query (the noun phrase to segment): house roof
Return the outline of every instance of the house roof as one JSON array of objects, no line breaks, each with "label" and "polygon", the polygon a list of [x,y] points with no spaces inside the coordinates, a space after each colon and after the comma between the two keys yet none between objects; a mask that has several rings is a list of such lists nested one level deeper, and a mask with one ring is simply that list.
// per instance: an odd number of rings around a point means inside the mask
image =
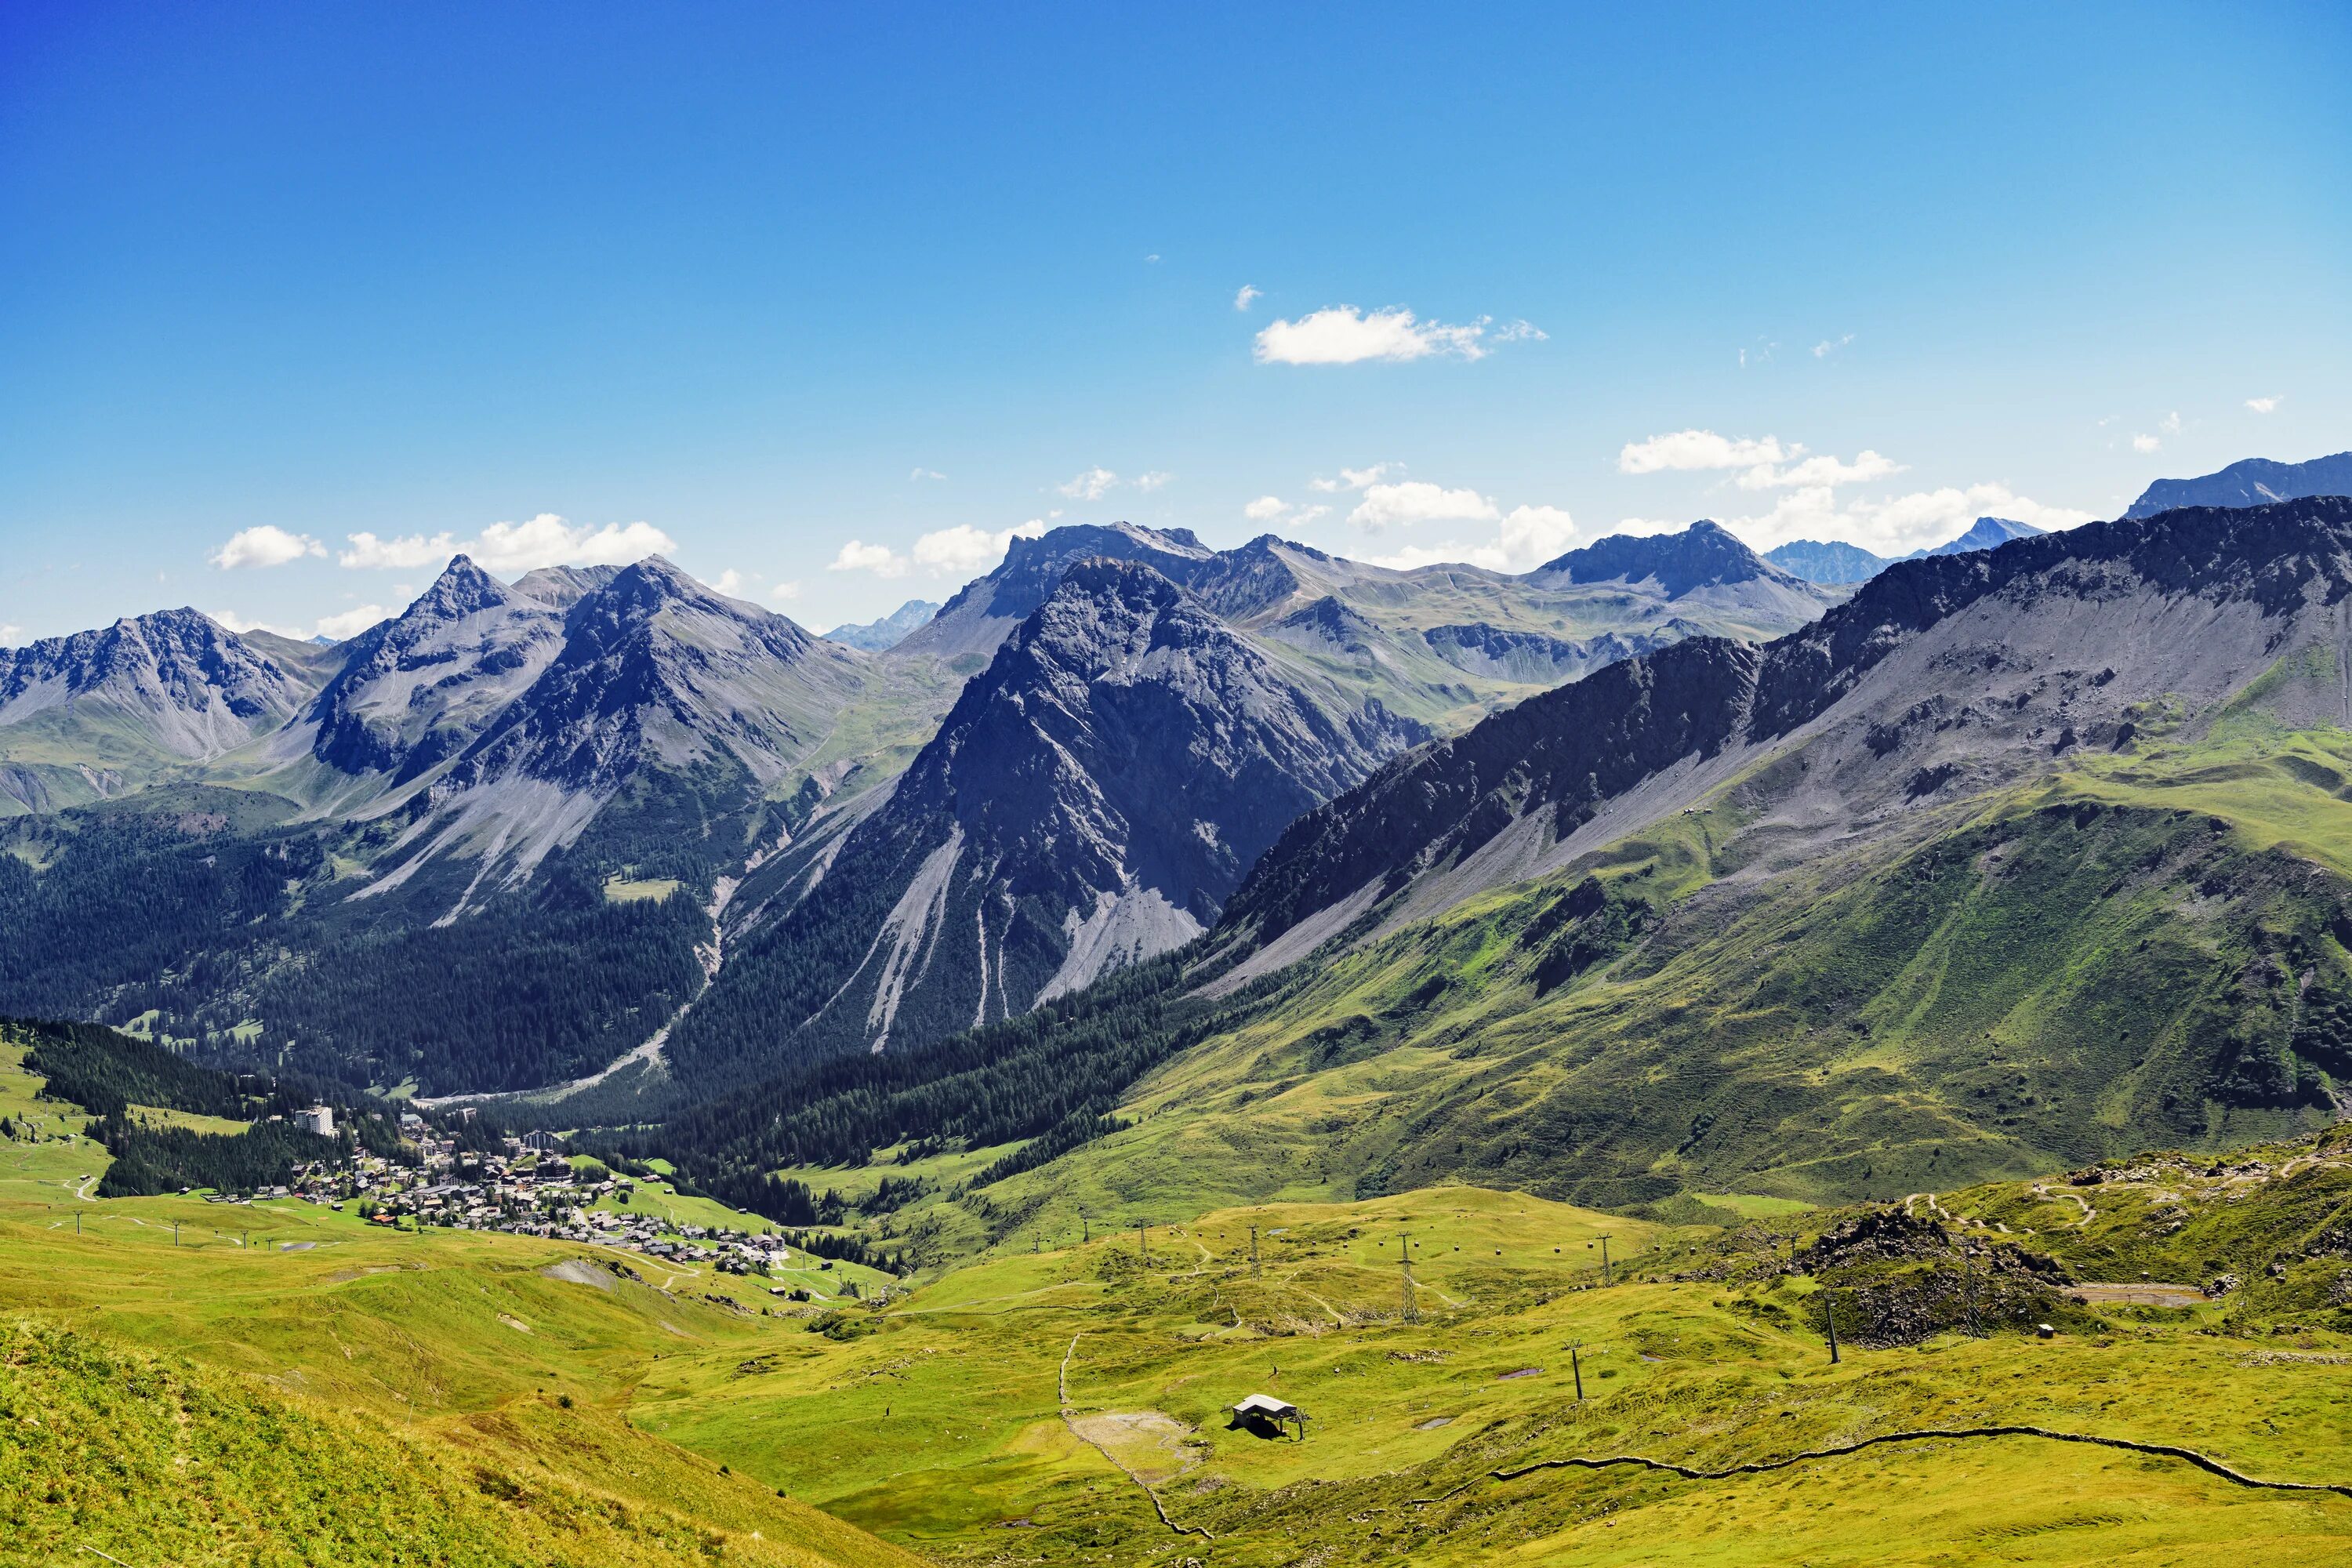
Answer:
[{"label": "house roof", "polygon": [[1255,1394],[1244,1398],[1231,1407],[1234,1414],[1241,1415],[1257,1414],[1279,1417],[1297,1416],[1302,1414],[1295,1405],[1269,1395]]}]

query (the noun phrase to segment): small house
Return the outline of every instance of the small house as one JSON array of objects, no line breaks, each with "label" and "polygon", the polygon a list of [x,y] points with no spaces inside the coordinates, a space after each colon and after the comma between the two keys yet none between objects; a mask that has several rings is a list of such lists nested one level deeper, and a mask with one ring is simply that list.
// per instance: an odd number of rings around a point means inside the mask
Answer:
[{"label": "small house", "polygon": [[1278,1435],[1286,1425],[1296,1423],[1299,1438],[1304,1438],[1307,1417],[1296,1405],[1269,1395],[1253,1394],[1230,1407],[1234,1427],[1252,1429],[1263,1435]]}]

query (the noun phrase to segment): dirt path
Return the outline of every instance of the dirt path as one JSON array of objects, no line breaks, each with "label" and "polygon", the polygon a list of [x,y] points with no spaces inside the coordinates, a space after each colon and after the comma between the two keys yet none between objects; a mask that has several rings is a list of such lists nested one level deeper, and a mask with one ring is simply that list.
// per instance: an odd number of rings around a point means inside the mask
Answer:
[{"label": "dirt path", "polygon": [[1144,1493],[1162,1524],[1179,1535],[1196,1535],[1206,1541],[1214,1539],[1206,1529],[1179,1525],[1170,1515],[1154,1489],[1104,1446],[1080,1429],[1068,1396],[1067,1379],[1070,1364],[1084,1331],[1074,1336],[1060,1364],[1057,1383],[1059,1412],[1068,1430],[1123,1474]]},{"label": "dirt path", "polygon": [[1845,1445],[1709,1471],[1635,1455],[1547,1459],[1524,1466],[1492,1470],[1433,1498],[1412,1500],[1408,1506],[1425,1507],[1443,1502],[1488,1480],[1509,1480],[1547,1470],[1563,1468],[1601,1469],[1621,1466],[1659,1471],[1691,1480],[1718,1480],[1774,1471],[1813,1461],[1847,1456],[1878,1446],[1930,1441],[1969,1440],[2027,1436],[2059,1442],[2107,1447],[2183,1461],[2231,1483],[2251,1489],[2333,1493],[2352,1500],[2352,1485],[2269,1480],[2251,1477],[2195,1450],[2180,1447],[2014,1425],[1951,1429],[1918,1429],[1883,1434]]}]

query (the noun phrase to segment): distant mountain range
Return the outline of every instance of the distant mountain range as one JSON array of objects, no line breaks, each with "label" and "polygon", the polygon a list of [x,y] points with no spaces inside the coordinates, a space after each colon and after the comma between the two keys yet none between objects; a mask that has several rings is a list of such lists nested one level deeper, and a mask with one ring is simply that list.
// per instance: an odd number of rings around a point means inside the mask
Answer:
[{"label": "distant mountain range", "polygon": [[2155,480],[2123,515],[2133,520],[2184,506],[2246,507],[2315,496],[2352,494],[2352,450],[2294,464],[2262,458],[2244,459],[2200,479]]},{"label": "distant mountain range", "polygon": [[1896,560],[1909,560],[1994,549],[2015,539],[2039,536],[2043,531],[2024,523],[1988,516],[1979,518],[1962,534],[1934,548],[1916,550],[1902,557],[1884,558],[1864,548],[1843,542],[1794,541],[1766,552],[1764,557],[1797,576],[1820,584],[1839,584],[1865,583]]},{"label": "distant mountain range", "polygon": [[[679,1122],[670,1152],[690,1171],[756,1173],[835,1127],[858,1130],[852,1155],[975,1124],[1036,1141],[1025,1156],[907,1223],[979,1225],[984,1240],[1099,1203],[1141,1171],[1179,1171],[1210,1205],[1302,1189],[1367,1197],[1460,1180],[1673,1220],[1709,1194],[1885,1199],[2078,1166],[2153,1147],[2213,1147],[2334,1122],[2352,1103],[2352,693],[2343,605],[2352,595],[2352,499],[2325,496],[2250,509],[2187,509],[1895,563],[1816,621],[1765,644],[1694,636],[1541,694],[1396,757],[1285,828],[1175,966],[1057,1002],[1058,1022],[984,1029],[883,1073],[790,1072]],[[1001,1113],[1022,1089],[1044,1113]]]},{"label": "distant mountain range", "polygon": [[[868,653],[706,587],[658,557],[625,568],[546,569],[504,584],[459,556],[402,613],[332,647],[230,633],[188,610],[8,655],[13,704],[0,712],[0,808],[24,813],[25,918],[50,922],[58,943],[37,970],[0,968],[0,998],[120,1019],[141,1014],[232,1060],[257,1017],[285,1064],[436,1090],[543,1085],[646,1047],[713,1082],[786,1055],[907,1047],[1034,1005],[1206,930],[1255,857],[1297,813],[1360,780],[1388,755],[1541,689],[1695,635],[1770,636],[1805,623],[1839,596],[1776,570],[1711,523],[1657,538],[1607,540],[1520,575],[1455,565],[1392,572],[1268,536],[1221,552],[1188,533],[1115,524],[1016,541],[1006,560],[881,653]],[[133,914],[143,882],[190,874],[204,886],[171,958],[74,944],[75,921]],[[116,823],[195,824],[102,856],[67,807],[107,801]],[[518,972],[564,977],[554,994],[513,986]]]},{"label": "distant mountain range", "polygon": [[826,638],[868,652],[884,652],[898,645],[906,637],[932,619],[942,606],[919,599],[907,601],[889,615],[870,623],[840,625],[823,634]]}]

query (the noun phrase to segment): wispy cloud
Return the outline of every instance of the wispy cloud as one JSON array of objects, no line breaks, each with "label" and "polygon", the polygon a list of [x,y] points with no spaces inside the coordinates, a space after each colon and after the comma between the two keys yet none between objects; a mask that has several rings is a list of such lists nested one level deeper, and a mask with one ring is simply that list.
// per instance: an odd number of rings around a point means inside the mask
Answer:
[{"label": "wispy cloud", "polygon": [[1366,311],[1349,304],[1322,309],[1295,321],[1277,320],[1257,332],[1254,343],[1257,363],[1300,365],[1355,363],[1374,361],[1407,362],[1445,355],[1473,361],[1486,357],[1494,343],[1544,338],[1542,331],[1521,320],[1495,329],[1491,316],[1457,325],[1419,319],[1412,310],[1401,306]]},{"label": "wispy cloud", "polygon": [[308,556],[324,556],[326,548],[317,540],[306,534],[295,534],[273,525],[263,524],[246,529],[236,532],[208,557],[213,565],[223,570],[284,565]]},{"label": "wispy cloud", "polygon": [[780,580],[771,584],[765,596],[772,602],[780,605],[796,600],[801,596],[802,585],[797,580]]},{"label": "wispy cloud", "polygon": [[[1850,464],[1828,454],[1817,455],[1781,466],[1767,463],[1759,464],[1738,474],[1736,483],[1742,489],[1790,488],[1808,485],[1832,487],[1871,481],[1905,471],[1906,468],[1872,450],[1864,449]],[[1792,455],[1802,447],[1790,447]]]},{"label": "wispy cloud", "polygon": [[911,470],[908,476],[909,481],[943,480],[949,477],[939,470],[919,466]]},{"label": "wispy cloud", "polygon": [[1098,500],[1119,483],[1118,476],[1112,470],[1097,466],[1089,468],[1055,487],[1058,493],[1072,499],[1090,500]]},{"label": "wispy cloud", "polygon": [[544,512],[524,521],[501,521],[488,525],[473,540],[460,540],[449,531],[383,538],[366,531],[347,536],[347,548],[338,554],[339,563],[346,568],[407,570],[440,565],[457,553],[467,554],[488,572],[509,574],[553,565],[625,565],[650,555],[676,553],[677,541],[649,522],[609,523],[596,528],[571,524],[559,515]]},{"label": "wispy cloud", "polygon": [[1337,478],[1316,477],[1309,480],[1309,488],[1319,492],[1331,493],[1363,489],[1379,481],[1393,470],[1401,470],[1403,465],[1383,462],[1362,468],[1340,468]]},{"label": "wispy cloud", "polygon": [[1247,311],[1255,300],[1262,297],[1263,291],[1252,285],[1244,284],[1237,291],[1234,298],[1234,309],[1237,311]]},{"label": "wispy cloud", "polygon": [[1690,428],[1625,444],[1618,458],[1619,471],[1628,474],[1647,474],[1664,471],[1719,469],[1780,463],[1793,458],[1803,450],[1800,446],[1783,447],[1775,437],[1731,439],[1710,430]]},{"label": "wispy cloud", "polygon": [[1884,555],[1899,555],[1955,538],[1981,516],[1998,516],[2047,530],[2063,530],[2092,521],[2089,512],[2042,503],[1994,481],[1961,487],[1947,487],[1884,498],[1841,500],[1829,486],[1804,487],[1784,493],[1768,513],[1722,518],[1724,524],[1759,549],[1803,538],[1847,540]]},{"label": "wispy cloud", "polygon": [[2162,445],[2160,438],[2154,435],[2140,433],[2133,436],[2131,443],[2133,448],[2137,453],[2150,454],[2159,450]]},{"label": "wispy cloud", "polygon": [[833,572],[865,571],[884,578],[903,577],[910,569],[910,563],[907,557],[879,544],[871,544],[853,538],[842,545],[826,569]]},{"label": "wispy cloud", "polygon": [[1500,514],[1494,502],[1471,488],[1450,489],[1425,480],[1407,480],[1395,483],[1375,483],[1364,489],[1363,498],[1349,514],[1348,522],[1371,532],[1431,522],[1498,520]]},{"label": "wispy cloud", "polygon": [[2282,405],[2284,400],[2283,395],[2267,395],[2246,399],[2244,405],[2247,409],[2258,415],[2267,416]]},{"label": "wispy cloud", "polygon": [[1244,518],[1257,524],[1281,522],[1296,527],[1307,525],[1328,514],[1329,508],[1322,505],[1297,507],[1275,495],[1264,495],[1247,503],[1242,508]]},{"label": "wispy cloud", "polygon": [[346,640],[397,613],[382,605],[369,604],[321,617],[317,623],[313,635],[326,637],[337,641]]},{"label": "wispy cloud", "polygon": [[1153,470],[1139,476],[1132,483],[1139,491],[1149,493],[1156,491],[1163,488],[1172,480],[1173,475],[1166,471]]},{"label": "wispy cloud", "polygon": [[1833,339],[1826,339],[1815,344],[1810,352],[1816,359],[1827,358],[1853,342],[1854,334],[1847,333]]},{"label": "wispy cloud", "polygon": [[0,647],[14,647],[18,645],[25,635],[24,628],[13,624],[0,624]]},{"label": "wispy cloud", "polygon": [[902,553],[885,545],[852,540],[843,545],[826,569],[836,572],[866,572],[885,579],[901,578],[919,569],[930,577],[970,576],[991,570],[1003,559],[1013,539],[1040,537],[1046,530],[1045,520],[1034,519],[994,533],[966,523],[919,536],[908,552]]}]

